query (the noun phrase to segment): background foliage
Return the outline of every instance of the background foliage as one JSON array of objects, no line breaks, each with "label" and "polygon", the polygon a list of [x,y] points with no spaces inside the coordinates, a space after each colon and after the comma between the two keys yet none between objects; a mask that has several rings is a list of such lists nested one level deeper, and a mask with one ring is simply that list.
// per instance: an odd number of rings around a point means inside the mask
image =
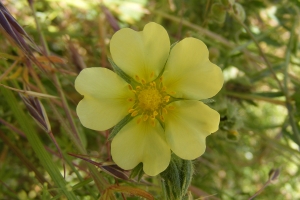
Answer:
[{"label": "background foliage", "polygon": [[[244,199],[253,198],[257,195],[256,199],[300,199],[299,173],[300,159],[299,149],[300,141],[300,67],[299,38],[300,0],[294,0],[156,0],[92,0],[88,1],[80,0],[47,1],[1,0],[2,3],[25,31],[29,37],[12,21],[1,6],[0,67],[0,199],[141,199],[164,199],[160,177],[145,177],[139,182],[128,178],[128,174],[111,164],[108,137],[109,131],[98,132],[85,129],[80,123],[75,113],[76,106],[82,97],[74,90],[74,81],[77,74],[85,67],[101,66],[111,68],[107,59],[109,41],[114,32],[120,28],[125,27],[141,30],[146,23],[152,21],[162,24],[167,30],[173,43],[186,37],[193,37],[201,39],[208,45],[211,60],[223,69],[225,80],[223,90],[208,103],[221,114],[220,130],[207,138],[207,149],[204,155],[194,161],[195,174],[191,185],[189,199]],[[85,159],[97,162],[98,167],[78,158],[80,154]],[[13,28],[10,33],[7,23]],[[11,33],[17,33],[14,38]]]}]

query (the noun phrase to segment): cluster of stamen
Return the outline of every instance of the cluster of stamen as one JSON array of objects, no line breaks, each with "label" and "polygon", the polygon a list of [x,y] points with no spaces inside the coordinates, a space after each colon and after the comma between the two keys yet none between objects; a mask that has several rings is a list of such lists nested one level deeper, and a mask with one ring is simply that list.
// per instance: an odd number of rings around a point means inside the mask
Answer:
[{"label": "cluster of stamen", "polygon": [[129,99],[129,101],[135,101],[134,106],[128,111],[132,117],[139,115],[138,122],[139,123],[142,121],[149,121],[153,127],[155,124],[155,119],[157,118],[164,122],[164,114],[167,114],[167,109],[172,109],[172,106],[166,106],[170,100],[170,96],[166,93],[166,89],[162,83],[162,77],[160,77],[158,81],[154,81],[146,84],[146,80],[140,80],[138,76],[135,76],[136,80],[141,84],[134,89],[130,84],[129,88],[135,95],[135,99]]}]

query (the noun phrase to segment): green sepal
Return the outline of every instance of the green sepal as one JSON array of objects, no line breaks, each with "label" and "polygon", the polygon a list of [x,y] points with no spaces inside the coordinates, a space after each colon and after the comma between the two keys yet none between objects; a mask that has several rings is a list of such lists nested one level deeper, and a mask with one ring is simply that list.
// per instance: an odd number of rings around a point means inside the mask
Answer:
[{"label": "green sepal", "polygon": [[230,142],[234,142],[238,141],[239,137],[239,133],[234,129],[231,129],[226,131],[226,136],[227,140],[232,141]]},{"label": "green sepal", "polygon": [[143,163],[140,163],[131,171],[130,178],[134,178],[137,177],[137,179],[139,182],[144,174],[143,167]]},{"label": "green sepal", "polygon": [[221,3],[226,6],[232,6],[235,2],[235,0],[221,0]]},{"label": "green sepal", "polygon": [[132,118],[131,114],[129,114],[126,116],[116,125],[115,126],[111,132],[108,138],[108,140],[112,140],[112,139],[126,124],[131,121],[133,117]]},{"label": "green sepal", "polygon": [[172,200],[175,199],[175,200],[180,199],[180,200],[186,195],[187,191],[192,179],[193,173],[193,168],[192,161],[188,160],[184,160],[180,158],[174,154],[172,154],[171,160],[169,165],[167,169],[163,172],[162,171],[161,176],[163,179],[162,184],[164,192],[166,196],[166,199]]},{"label": "green sepal", "polygon": [[193,165],[192,161],[188,160],[183,160],[182,166],[181,170],[182,168],[182,179],[183,177],[182,186],[182,193],[184,196],[187,192],[189,187],[192,180],[193,175],[194,171]]},{"label": "green sepal", "polygon": [[193,169],[192,161],[188,160],[184,160],[180,158],[174,154],[173,157],[173,159],[177,167],[180,174],[179,173],[181,183],[180,188],[181,186],[181,193],[183,197],[187,192],[189,186],[191,182],[193,173],[194,172]]},{"label": "green sepal", "polygon": [[219,24],[223,24],[225,22],[226,16],[226,9],[223,4],[219,3],[214,3],[211,8],[211,18],[216,22]]},{"label": "green sepal", "polygon": [[108,61],[109,61],[111,65],[114,70],[115,73],[117,74],[128,83],[131,84],[133,80],[133,79],[122,70],[118,67],[110,57],[108,57]]},{"label": "green sepal", "polygon": [[164,180],[163,185],[164,183],[164,188],[166,189],[167,199],[171,200],[172,199],[180,199],[181,195],[181,185],[180,174],[177,166],[175,162],[171,159],[170,163],[168,167],[165,171],[161,173],[161,175]]},{"label": "green sepal", "polygon": [[206,99],[202,100],[199,100],[205,104],[210,104],[215,102],[215,100],[213,99]]},{"label": "green sepal", "polygon": [[244,22],[246,18],[246,14],[244,9],[242,5],[238,3],[234,3],[233,8],[233,10],[238,19],[242,22]]},{"label": "green sepal", "polygon": [[174,46],[179,42],[177,41],[178,42],[174,42],[170,47],[170,52]]}]

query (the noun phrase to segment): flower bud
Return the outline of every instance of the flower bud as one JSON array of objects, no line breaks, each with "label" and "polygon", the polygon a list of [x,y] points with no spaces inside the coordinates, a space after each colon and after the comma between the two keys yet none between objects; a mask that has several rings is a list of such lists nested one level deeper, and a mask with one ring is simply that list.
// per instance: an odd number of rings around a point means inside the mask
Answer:
[{"label": "flower bud", "polygon": [[245,20],[246,16],[245,10],[244,9],[241,4],[237,3],[234,3],[233,8],[235,14],[238,18],[239,20],[243,22]]},{"label": "flower bud", "polygon": [[219,24],[223,24],[225,20],[226,16],[226,8],[220,3],[216,3],[212,5],[211,10],[212,15],[211,16],[213,20]]}]

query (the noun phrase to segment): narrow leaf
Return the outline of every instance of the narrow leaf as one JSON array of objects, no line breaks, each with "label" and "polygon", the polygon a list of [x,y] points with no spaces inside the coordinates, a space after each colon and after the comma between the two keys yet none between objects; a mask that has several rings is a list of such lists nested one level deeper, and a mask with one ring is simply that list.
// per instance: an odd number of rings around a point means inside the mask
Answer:
[{"label": "narrow leaf", "polygon": [[[128,186],[113,185],[109,187],[104,191],[104,195],[105,193],[118,192],[126,193],[128,194],[142,197],[148,200],[154,200],[154,197],[150,194],[144,190],[143,190],[139,188],[130,187]],[[107,196],[102,195],[100,199],[101,200],[106,200]]]}]

